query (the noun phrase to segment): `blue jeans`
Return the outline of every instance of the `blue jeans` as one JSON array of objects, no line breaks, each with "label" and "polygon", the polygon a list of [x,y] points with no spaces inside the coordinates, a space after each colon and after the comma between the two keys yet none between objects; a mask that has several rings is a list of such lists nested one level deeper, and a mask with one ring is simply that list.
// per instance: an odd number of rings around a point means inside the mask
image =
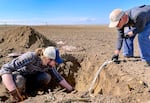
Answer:
[{"label": "blue jeans", "polygon": [[140,56],[142,60],[143,61],[150,62],[150,24],[149,22],[141,33],[140,32],[138,36],[139,46]]},{"label": "blue jeans", "polygon": [[133,36],[127,39],[123,39],[123,55],[129,57],[133,57],[134,55],[134,43],[133,43],[135,36]]}]

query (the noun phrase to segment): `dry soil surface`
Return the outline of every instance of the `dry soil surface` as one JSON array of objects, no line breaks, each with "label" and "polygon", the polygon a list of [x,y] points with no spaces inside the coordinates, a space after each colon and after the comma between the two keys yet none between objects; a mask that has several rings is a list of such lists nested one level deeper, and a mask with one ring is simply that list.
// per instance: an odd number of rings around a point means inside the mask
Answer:
[{"label": "dry soil surface", "polygon": [[[117,33],[115,29],[111,29],[106,26],[86,26],[80,25],[76,26],[31,26],[33,27],[25,26],[0,26],[0,66],[12,59],[9,57],[10,53],[22,53],[28,51],[32,51],[39,47],[45,47],[51,45],[58,47],[60,49],[61,55],[65,62],[59,66],[58,70],[63,76],[76,90],[71,93],[66,93],[62,87],[55,83],[49,84],[50,88],[47,88],[47,92],[39,91],[33,96],[29,96],[21,103],[150,103],[150,67],[145,67],[143,62],[139,58],[138,46],[137,37],[134,42],[135,44],[135,57],[131,58],[124,58],[120,53],[119,63],[117,64],[113,62],[108,63],[111,59],[111,57],[115,48]],[[1,102],[9,102],[9,95],[5,91],[4,87],[1,84],[0,95]],[[100,68],[102,69],[97,78],[96,74]],[[96,81],[92,87],[91,83],[96,77]],[[89,92],[89,87],[93,89]],[[103,64],[106,63],[106,65]]]}]

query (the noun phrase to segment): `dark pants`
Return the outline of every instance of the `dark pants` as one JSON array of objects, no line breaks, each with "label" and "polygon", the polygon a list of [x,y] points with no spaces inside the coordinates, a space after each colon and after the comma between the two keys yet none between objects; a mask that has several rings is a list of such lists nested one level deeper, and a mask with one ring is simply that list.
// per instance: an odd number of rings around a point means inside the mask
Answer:
[{"label": "dark pants", "polygon": [[[19,85],[24,85],[25,87],[26,92],[30,92],[28,93],[36,91],[40,89],[42,89],[48,85],[51,80],[51,75],[45,72],[37,72],[33,74],[28,74],[23,76],[19,74],[16,74],[13,76],[16,83],[17,86],[18,84],[17,88]],[[24,86],[20,87],[20,88],[24,88],[22,87]],[[19,76],[20,79],[18,79]],[[24,83],[25,83],[26,84],[21,84]],[[24,82],[23,81],[24,79]]]}]

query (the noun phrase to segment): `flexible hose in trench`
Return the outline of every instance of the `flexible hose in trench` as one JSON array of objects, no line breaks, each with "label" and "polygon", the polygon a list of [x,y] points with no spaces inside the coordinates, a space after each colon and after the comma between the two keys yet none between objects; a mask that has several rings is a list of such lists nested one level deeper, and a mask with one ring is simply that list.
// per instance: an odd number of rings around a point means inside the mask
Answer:
[{"label": "flexible hose in trench", "polygon": [[109,60],[106,61],[101,65],[96,73],[92,82],[89,89],[88,90],[88,94],[89,92],[90,96],[94,97],[93,96],[91,92],[95,83],[96,80],[102,69],[108,65],[109,64],[113,62],[114,61],[107,61]]}]

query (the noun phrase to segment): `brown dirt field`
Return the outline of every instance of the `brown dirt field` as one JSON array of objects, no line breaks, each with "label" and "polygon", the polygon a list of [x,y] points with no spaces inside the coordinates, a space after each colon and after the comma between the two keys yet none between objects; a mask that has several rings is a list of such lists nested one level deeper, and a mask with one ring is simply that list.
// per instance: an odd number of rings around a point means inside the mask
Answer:
[{"label": "brown dirt field", "polygon": [[[58,67],[58,71],[63,75],[70,84],[74,86],[77,92],[71,93],[67,93],[63,91],[63,89],[56,84],[49,84],[54,87],[53,91],[43,94],[39,92],[34,96],[30,96],[21,103],[84,103],[130,103],[150,103],[150,78],[149,80],[150,72],[150,67],[144,67],[144,63],[140,60],[138,50],[138,45],[136,37],[135,44],[135,58],[124,58],[120,53],[120,64],[112,63],[105,66],[98,77],[95,83],[94,87],[92,91],[93,96],[90,96],[87,92],[87,95],[84,95],[90,87],[95,75],[99,68],[106,60],[110,60],[112,55],[115,48],[116,39],[117,37],[115,29],[111,29],[106,26],[84,26],[34,26],[30,27],[24,26],[23,27],[17,26],[1,26],[0,29],[0,66],[11,59],[6,56],[10,53],[16,52],[20,53],[31,50],[34,50],[39,47],[45,47],[48,45],[52,45],[56,46],[60,49],[61,55],[65,62]],[[4,92],[4,87],[0,84],[0,98],[2,103],[4,102],[8,103],[9,102],[6,97],[9,96]]]}]

